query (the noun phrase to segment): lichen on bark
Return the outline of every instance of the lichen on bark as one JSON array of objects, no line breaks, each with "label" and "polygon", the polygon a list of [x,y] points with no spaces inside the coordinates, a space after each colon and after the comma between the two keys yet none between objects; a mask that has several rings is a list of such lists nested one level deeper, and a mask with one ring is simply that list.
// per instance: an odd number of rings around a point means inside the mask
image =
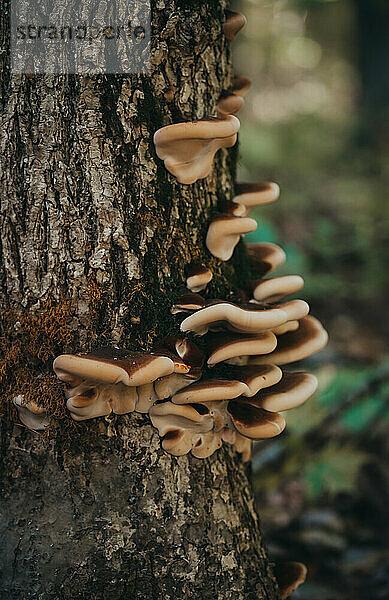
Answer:
[{"label": "lichen on bark", "polygon": [[[223,199],[232,197],[237,149],[219,151],[210,177],[190,186],[179,185],[156,157],[152,140],[155,130],[170,123],[216,115],[219,96],[231,86],[232,70],[230,50],[222,32],[225,0],[202,1],[152,0],[152,67],[149,75],[53,76],[11,76],[6,52],[1,54],[2,99],[0,251],[1,308],[12,314],[11,324],[19,323],[23,354],[37,370],[36,374],[50,372],[53,348],[42,358],[34,352],[22,324],[35,322],[51,307],[69,305],[69,320],[63,324],[54,350],[79,352],[105,342],[136,350],[149,350],[156,339],[179,330],[170,308],[184,286],[186,266],[195,260],[209,266],[215,275],[206,293],[211,297],[232,297],[248,278],[244,249],[238,248],[233,260],[224,264],[208,255],[204,243],[207,225]],[[260,533],[247,471],[237,453],[226,447],[204,462],[190,457],[175,458],[162,453],[158,435],[145,416],[134,414],[73,425],[70,438],[65,418],[53,422],[48,436],[26,430],[4,417],[0,428],[1,478],[1,592],[4,599],[198,598],[228,600],[276,599],[276,587]],[[16,384],[6,391],[8,400],[22,392]],[[5,318],[2,322],[3,345],[9,334]],[[5,28],[7,9],[1,16]]]}]

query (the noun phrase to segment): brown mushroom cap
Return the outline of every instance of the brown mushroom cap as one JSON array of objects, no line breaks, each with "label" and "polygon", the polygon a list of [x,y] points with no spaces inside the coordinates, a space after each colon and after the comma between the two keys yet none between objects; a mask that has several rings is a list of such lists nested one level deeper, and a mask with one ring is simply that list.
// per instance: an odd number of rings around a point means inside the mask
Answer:
[{"label": "brown mushroom cap", "polygon": [[291,320],[273,329],[273,333],[278,336],[278,335],[282,335],[291,331],[294,331],[298,329],[299,325],[299,321],[297,320]]},{"label": "brown mushroom cap", "polygon": [[[162,441],[162,446],[165,451],[174,456],[182,456],[188,454],[192,449],[194,442],[194,436],[193,431],[180,429],[174,429],[176,430],[169,431],[164,437]],[[197,435],[196,440],[201,436]]]},{"label": "brown mushroom cap", "polygon": [[210,433],[201,434],[193,445],[192,451],[192,455],[198,458],[206,458],[210,456],[217,450],[222,446],[221,434],[213,431],[208,432]]},{"label": "brown mushroom cap", "polygon": [[315,376],[309,373],[297,372],[292,373],[284,372],[281,381],[272,387],[262,390],[248,400],[249,403],[269,411],[276,412],[280,412],[298,407],[311,397],[317,389],[318,382]]},{"label": "brown mushroom cap", "polygon": [[259,276],[263,276],[266,274],[271,272],[286,261],[286,257],[285,253],[278,245],[271,243],[256,243],[254,244],[248,244],[247,249],[249,255],[252,261],[255,270]]},{"label": "brown mushroom cap", "polygon": [[207,284],[212,280],[213,276],[212,271],[208,268],[202,266],[202,265],[195,264],[188,267],[187,272],[188,275],[186,280],[186,284],[189,290],[196,293],[206,288]]},{"label": "brown mushroom cap", "polygon": [[197,293],[188,293],[182,295],[178,300],[171,310],[172,314],[177,314],[182,313],[189,312],[193,310],[197,310],[205,307],[206,303],[205,299]]},{"label": "brown mushroom cap", "polygon": [[83,393],[69,398],[67,402],[67,407],[70,412],[73,419],[77,421],[82,421],[109,415],[112,411],[116,414],[125,414],[134,411],[137,399],[137,392],[135,387],[129,387],[121,383],[112,385],[104,384],[98,384]]},{"label": "brown mushroom cap", "polygon": [[169,357],[122,351],[112,348],[96,350],[86,355],[61,355],[54,360],[53,367],[59,379],[69,382],[69,378],[84,379],[96,382],[110,384],[122,383],[127,386],[137,386],[152,382],[159,377],[168,375],[174,371],[174,363]]},{"label": "brown mushroom cap", "polygon": [[301,584],[305,582],[307,574],[307,568],[303,563],[297,562],[284,562],[282,563],[277,563],[274,568],[275,575],[277,580],[282,600],[286,600]]},{"label": "brown mushroom cap", "polygon": [[237,113],[242,107],[244,105],[244,101],[243,97],[233,94],[226,96],[221,98],[218,103],[218,113],[223,116]]},{"label": "brown mushroom cap", "polygon": [[268,354],[272,352],[276,346],[277,340],[274,334],[269,331],[253,335],[249,335],[228,333],[222,332],[209,335],[207,341],[207,347],[210,355],[207,361],[209,365],[214,365],[220,362],[225,361],[239,357],[263,354]]},{"label": "brown mushroom cap", "polygon": [[211,171],[215,154],[222,147],[228,148],[235,144],[240,125],[239,121],[234,115],[229,115],[222,119],[205,119],[200,121],[179,123],[160,128],[154,135],[154,143],[158,157],[164,161],[166,169],[176,176],[180,183],[189,184],[207,176]]},{"label": "brown mushroom cap", "polygon": [[25,425],[29,429],[35,431],[44,431],[49,424],[49,417],[45,409],[31,400],[24,404],[24,397],[20,395],[12,399],[15,406],[16,406],[21,423]]},{"label": "brown mushroom cap", "polygon": [[289,275],[276,278],[263,279],[252,282],[253,294],[255,300],[259,301],[274,302],[278,301],[288,295],[296,293],[303,288],[304,284],[303,278],[297,275]]},{"label": "brown mushroom cap", "polygon": [[191,376],[197,377],[201,375],[201,368],[204,363],[205,357],[198,347],[188,339],[181,336],[168,336],[157,342],[154,346],[153,351],[153,355],[160,355],[169,357],[174,363],[174,373],[187,374],[190,370]]},{"label": "brown mushroom cap", "polygon": [[250,79],[244,76],[236,76],[233,80],[232,87],[233,93],[236,95],[243,96],[245,95],[252,84]]},{"label": "brown mushroom cap", "polygon": [[249,404],[243,403],[237,400],[231,400],[228,404],[228,411],[231,417],[232,423],[239,433],[245,437],[252,439],[264,439],[274,437],[280,434],[284,429],[286,424],[284,418],[279,414],[265,410]]},{"label": "brown mushroom cap", "polygon": [[[252,303],[237,305],[233,303],[220,301],[214,301],[209,303],[202,309],[195,312],[184,319],[180,327],[183,332],[191,331],[195,333],[203,333],[209,328],[227,324],[229,328],[239,332],[248,333],[256,333],[274,328],[289,320],[296,318],[294,314],[302,314],[303,317],[307,306],[303,301],[294,301],[285,304],[286,310],[280,306],[268,308]],[[291,304],[300,302],[303,304]]]},{"label": "brown mushroom cap", "polygon": [[249,208],[270,203],[278,199],[280,192],[278,184],[271,182],[265,183],[246,183],[236,184],[235,188],[236,190],[236,194],[233,201],[243,205],[248,208]]},{"label": "brown mushroom cap", "polygon": [[307,316],[299,321],[299,327],[296,331],[292,331],[279,337],[277,341],[277,346],[273,352],[265,357],[260,356],[250,359],[250,363],[255,364],[273,363],[281,365],[301,360],[323,349],[327,343],[328,339],[328,334],[318,320],[311,316]]},{"label": "brown mushroom cap", "polygon": [[238,243],[242,235],[257,230],[257,221],[248,217],[240,217],[232,215],[220,215],[213,220],[210,225],[207,234],[206,241],[206,245],[210,253],[217,258],[224,261],[229,260],[232,256],[234,249]]},{"label": "brown mushroom cap", "polygon": [[223,25],[223,29],[225,36],[229,42],[233,41],[240,30],[245,26],[247,22],[246,18],[243,14],[236,12],[226,10],[226,20]]},{"label": "brown mushroom cap", "polygon": [[158,399],[163,400],[170,397],[175,395],[176,393],[192,384],[200,378],[200,374],[193,376],[189,373],[185,375],[175,373],[168,376],[161,378],[154,382],[154,389]]}]

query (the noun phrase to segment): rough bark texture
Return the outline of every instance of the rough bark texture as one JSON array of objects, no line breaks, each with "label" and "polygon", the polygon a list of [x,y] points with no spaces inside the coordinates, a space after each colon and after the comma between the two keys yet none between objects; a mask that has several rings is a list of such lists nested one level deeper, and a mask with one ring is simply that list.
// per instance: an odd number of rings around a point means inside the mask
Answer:
[{"label": "rough bark texture", "polygon": [[[230,86],[232,73],[229,49],[222,32],[226,0],[202,1],[153,0],[152,70],[148,76],[10,76],[7,53],[2,52],[2,102],[0,252],[1,306],[23,316],[44,309],[49,298],[54,302],[71,299],[71,336],[59,344],[61,351],[84,351],[107,341],[137,350],[150,348],[153,341],[179,329],[169,310],[184,284],[185,267],[195,259],[211,266],[215,276],[208,295],[225,297],[237,290],[247,274],[242,248],[227,266],[209,256],[203,245],[207,225],[219,202],[232,194],[236,150],[219,151],[211,176],[191,186],[179,186],[156,157],[151,137],[161,125],[215,115],[218,98]],[[160,441],[147,416],[135,414],[77,424],[69,432],[63,419],[52,424],[48,436],[30,432],[3,417],[0,433],[2,495],[1,510],[0,590],[2,599],[99,599],[188,598],[252,600],[277,598],[276,588],[259,530],[247,469],[233,449],[226,447],[207,460],[168,457],[160,450]],[[104,298],[91,322],[91,280]],[[51,356],[44,365],[32,355],[29,370],[37,376],[50,369]],[[2,10],[3,32],[7,26],[7,10]]]}]

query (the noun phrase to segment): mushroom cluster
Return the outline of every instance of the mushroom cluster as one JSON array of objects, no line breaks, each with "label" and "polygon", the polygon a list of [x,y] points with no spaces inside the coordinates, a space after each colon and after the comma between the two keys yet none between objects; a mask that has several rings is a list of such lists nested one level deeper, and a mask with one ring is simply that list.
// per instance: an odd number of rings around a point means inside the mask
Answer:
[{"label": "mushroom cluster", "polygon": [[169,397],[200,378],[204,357],[196,345],[182,337],[170,337],[159,341],[152,353],[137,353],[114,348],[101,348],[84,355],[62,355],[56,358],[53,364],[53,368],[59,379],[66,384],[65,395],[67,399],[67,407],[73,419],[79,421],[108,415],[112,412],[120,415],[133,412],[148,413],[154,403]]}]

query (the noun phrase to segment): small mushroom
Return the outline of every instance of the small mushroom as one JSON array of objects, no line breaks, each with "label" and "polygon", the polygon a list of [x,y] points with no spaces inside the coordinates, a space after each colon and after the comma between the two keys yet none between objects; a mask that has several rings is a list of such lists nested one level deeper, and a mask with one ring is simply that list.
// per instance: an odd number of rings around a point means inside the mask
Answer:
[{"label": "small mushroom", "polygon": [[213,118],[192,122],[187,122],[170,125],[159,129],[154,136],[154,142],[158,157],[164,161],[166,169],[176,177],[180,183],[191,184],[200,179],[207,177],[211,170],[215,154],[219,149],[232,147],[236,142],[240,124],[238,119],[233,114],[221,119]]},{"label": "small mushroom", "polygon": [[256,364],[273,363],[279,365],[295,362],[303,359],[323,349],[327,343],[328,339],[328,334],[318,320],[310,315],[300,320],[298,329],[287,333],[277,338],[277,346],[273,352],[266,357],[258,356],[250,360],[250,364]]},{"label": "small mushroom", "polygon": [[303,278],[297,275],[289,275],[281,277],[265,279],[254,281],[252,284],[254,299],[261,302],[276,302],[282,299],[286,296],[297,292],[303,288],[304,284]]},{"label": "small mushroom", "polygon": [[213,273],[210,269],[198,264],[192,264],[187,270],[187,275],[186,284],[188,289],[192,292],[196,293],[202,290],[204,290],[213,277]]},{"label": "small mushroom", "polygon": [[189,312],[200,309],[206,306],[206,302],[203,297],[196,293],[186,293],[181,296],[175,305],[174,304],[171,310],[172,314],[177,314],[182,313]]},{"label": "small mushroom", "polygon": [[229,42],[233,41],[240,30],[245,26],[247,22],[246,18],[243,14],[236,12],[226,10],[226,20],[223,25],[223,29],[225,36]]},{"label": "small mushroom", "polygon": [[218,113],[219,117],[223,117],[227,115],[231,115],[235,114],[242,108],[244,104],[244,100],[242,96],[239,96],[235,94],[230,94],[219,99],[218,105]]},{"label": "small mushroom", "polygon": [[260,391],[248,400],[249,403],[272,412],[280,412],[298,407],[309,399],[317,390],[318,382],[315,376],[309,373],[297,372],[292,373],[284,372],[281,381],[269,388]]},{"label": "small mushroom", "polygon": [[263,276],[271,272],[284,263],[286,259],[285,252],[278,245],[271,243],[256,243],[247,245],[247,250],[253,264],[254,269],[259,276]]},{"label": "small mushroom", "polygon": [[305,582],[307,574],[307,568],[303,563],[297,562],[284,562],[275,564],[274,570],[282,600],[286,600],[299,586]]},{"label": "small mushroom", "polygon": [[229,260],[232,256],[234,250],[242,235],[257,230],[257,223],[253,218],[222,214],[215,217],[211,223],[208,230],[206,240],[206,245],[210,253],[217,258],[223,261]]},{"label": "small mushroom", "polygon": [[244,96],[250,88],[252,84],[250,79],[244,76],[237,76],[233,78],[232,86],[232,90],[233,94],[240,96]]},{"label": "small mushroom", "polygon": [[277,436],[283,431],[286,425],[285,421],[282,415],[259,408],[250,404],[243,403],[238,400],[231,400],[228,405],[228,411],[231,417],[232,423],[239,433],[245,437],[252,439],[265,439]]},{"label": "small mushroom", "polygon": [[24,397],[20,395],[12,399],[13,403],[17,408],[19,419],[28,429],[36,431],[44,431],[49,424],[49,417],[45,409],[37,404],[37,403],[31,400],[24,404]]},{"label": "small mushroom", "polygon": [[[270,330],[262,333],[251,335],[235,333],[228,333],[222,332],[209,335],[207,341],[207,348],[210,354],[207,362],[210,367],[223,361],[242,361],[248,356],[255,355],[257,360],[257,354],[268,355],[276,348],[277,342],[276,336]],[[263,363],[271,363],[274,361],[266,361],[265,356]]]},{"label": "small mushroom", "polygon": [[279,186],[275,183],[268,182],[270,183],[260,183],[256,184],[248,183],[236,184],[236,194],[233,201],[245,206],[248,209],[273,202],[278,199],[280,192]]}]

